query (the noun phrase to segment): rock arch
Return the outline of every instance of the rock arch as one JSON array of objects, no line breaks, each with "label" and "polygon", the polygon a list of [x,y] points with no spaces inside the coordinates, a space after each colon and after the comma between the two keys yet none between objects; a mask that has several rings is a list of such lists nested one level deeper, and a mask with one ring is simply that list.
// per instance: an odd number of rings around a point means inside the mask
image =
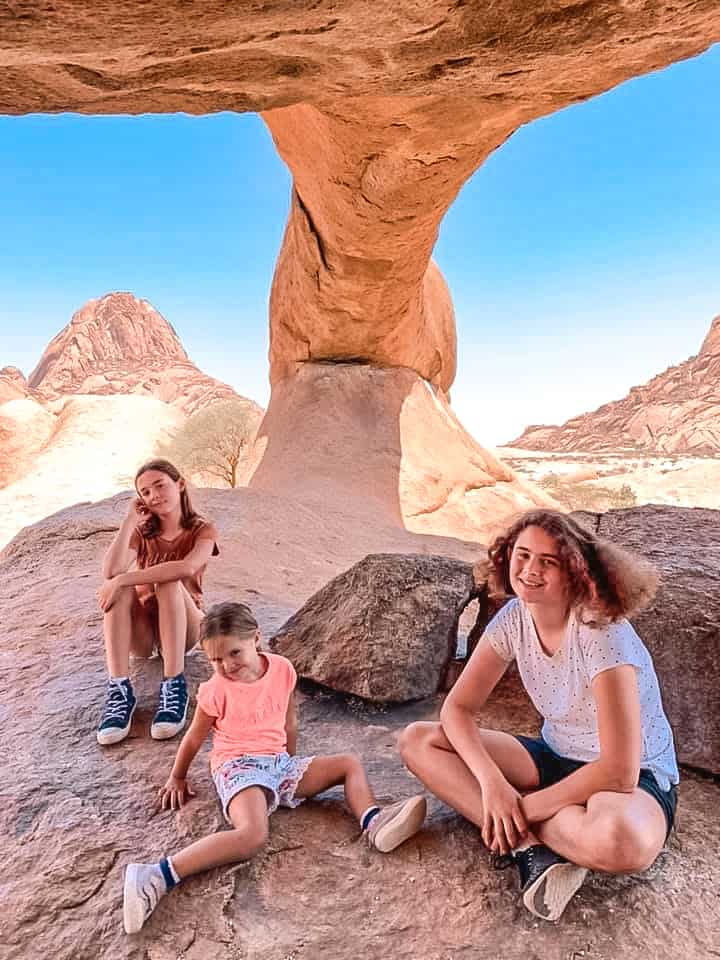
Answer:
[{"label": "rock arch", "polygon": [[[711,0],[542,0],[532,5],[506,0],[489,5],[461,0],[369,4],[360,0],[306,4],[280,0],[243,11],[226,0],[214,0],[195,9],[178,0],[159,5],[98,3],[91,11],[77,0],[38,4],[21,1],[0,10],[0,110],[8,113],[74,111],[86,113],[211,112],[224,109],[261,112],[294,179],[291,211],[274,278],[270,310],[272,398],[255,457],[254,486],[325,496],[331,486],[375,496],[375,504],[416,529],[476,529],[490,518],[537,496],[471,440],[449,410],[447,397],[455,372],[455,333],[451,299],[431,254],[440,220],[467,178],[519,125],[604,91],[625,80],[701,52],[720,38],[720,8]],[[392,402],[371,404],[372,416],[363,418],[368,394],[380,382]],[[320,394],[326,407],[314,433],[307,421]],[[364,454],[361,483],[351,462]]]}]

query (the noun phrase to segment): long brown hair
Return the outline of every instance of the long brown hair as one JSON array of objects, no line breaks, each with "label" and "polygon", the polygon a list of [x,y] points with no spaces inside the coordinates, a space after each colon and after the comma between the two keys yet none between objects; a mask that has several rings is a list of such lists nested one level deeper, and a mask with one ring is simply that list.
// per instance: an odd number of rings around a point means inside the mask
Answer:
[{"label": "long brown hair", "polygon": [[561,565],[568,578],[568,593],[571,605],[578,613],[582,621],[591,624],[613,622],[641,610],[650,603],[657,589],[659,576],[652,565],[638,556],[595,535],[573,518],[558,511],[535,509],[522,514],[489,546],[487,571],[489,595],[498,598],[514,596],[509,573],[511,553],[521,532],[529,527],[539,527],[556,542]]},{"label": "long brown hair", "polygon": [[[146,461],[136,472],[134,482],[135,488],[139,495],[137,488],[138,480],[142,474],[148,471],[156,471],[164,473],[174,481],[184,483],[180,493],[181,517],[181,526],[186,529],[193,529],[202,518],[194,509],[192,505],[186,482],[177,468],[170,461],[160,458]],[[149,516],[141,526],[142,535],[149,538],[156,536],[160,530],[160,518],[151,512]]]}]

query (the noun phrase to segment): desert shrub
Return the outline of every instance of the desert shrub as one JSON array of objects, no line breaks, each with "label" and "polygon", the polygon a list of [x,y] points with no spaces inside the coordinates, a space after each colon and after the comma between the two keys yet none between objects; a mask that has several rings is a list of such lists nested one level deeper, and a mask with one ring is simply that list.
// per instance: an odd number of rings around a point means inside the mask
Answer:
[{"label": "desert shrub", "polygon": [[538,482],[548,493],[562,505],[571,510],[586,510],[592,512],[603,512],[610,509],[631,507],[637,504],[636,494],[628,483],[617,488],[591,483],[573,481],[572,476],[548,473]]},{"label": "desert shrub", "polygon": [[249,454],[261,417],[259,411],[247,401],[231,399],[212,404],[194,414],[157,449],[157,455],[166,458],[177,465],[185,476],[198,482],[209,484],[215,479],[230,487],[236,487]]}]

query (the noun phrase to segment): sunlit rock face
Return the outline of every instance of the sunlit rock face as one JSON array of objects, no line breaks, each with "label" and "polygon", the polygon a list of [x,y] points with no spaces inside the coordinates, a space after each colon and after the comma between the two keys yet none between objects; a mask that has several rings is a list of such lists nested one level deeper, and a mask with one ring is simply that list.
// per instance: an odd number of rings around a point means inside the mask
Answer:
[{"label": "sunlit rock face", "polygon": [[74,314],[69,324],[51,341],[28,380],[29,386],[38,398],[47,401],[73,394],[93,394],[112,395],[130,393],[154,397],[190,414],[214,401],[236,397],[236,392],[228,385],[206,375],[191,362],[171,324],[147,301],[128,293],[116,292],[88,302]]},{"label": "sunlit rock face", "polygon": [[535,450],[580,451],[643,450],[666,454],[693,454],[717,457],[720,453],[720,316],[714,319],[698,354],[662,372],[645,384],[635,387],[621,400],[605,404],[593,412],[580,414],[560,426],[530,426],[516,439],[510,442],[511,446]]},{"label": "sunlit rock face", "polygon": [[[612,0],[468,3],[434,0],[387,5],[353,2],[300,5],[289,0],[248,9],[228,2],[208,2],[196,10],[177,0],[161,5],[100,4],[93,9],[61,1],[45,9],[8,7],[0,16],[0,111],[10,113],[75,110],[86,113],[261,111],[294,178],[291,212],[273,283],[270,317],[272,394],[308,361],[352,361],[408,369],[447,395],[455,373],[455,333],[449,294],[430,258],[442,217],[469,176],[520,125],[608,89],[625,80],[698,53],[720,38],[720,8],[712,2],[653,0],[634,4]],[[427,466],[440,462],[438,446],[427,450]],[[260,463],[265,483],[271,479],[269,465]]]}]

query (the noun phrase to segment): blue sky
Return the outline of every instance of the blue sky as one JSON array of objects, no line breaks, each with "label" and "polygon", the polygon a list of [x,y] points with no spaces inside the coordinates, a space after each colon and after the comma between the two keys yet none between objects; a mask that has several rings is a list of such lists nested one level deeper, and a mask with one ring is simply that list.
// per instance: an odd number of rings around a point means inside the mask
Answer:
[{"label": "blue sky", "polygon": [[[509,440],[530,423],[556,423],[622,395],[630,388],[696,352],[720,307],[720,45],[700,57],[625,84],[608,93],[521,128],[467,183],[443,222],[435,254],[453,293],[458,327],[459,371],[452,394],[455,411],[479,441],[487,445]],[[290,178],[258,116],[222,114],[210,117],[85,118],[76,116],[0,118],[0,276],[0,366],[13,363],[29,374],[47,343],[85,301],[113,290],[128,290],[151,301],[175,327],[195,363],[262,403],[267,403],[267,297],[288,209]]]}]

